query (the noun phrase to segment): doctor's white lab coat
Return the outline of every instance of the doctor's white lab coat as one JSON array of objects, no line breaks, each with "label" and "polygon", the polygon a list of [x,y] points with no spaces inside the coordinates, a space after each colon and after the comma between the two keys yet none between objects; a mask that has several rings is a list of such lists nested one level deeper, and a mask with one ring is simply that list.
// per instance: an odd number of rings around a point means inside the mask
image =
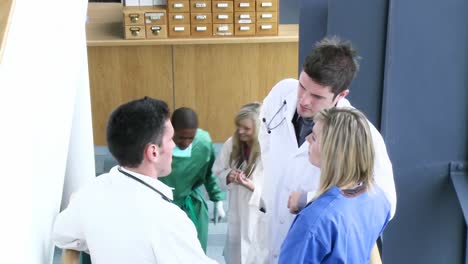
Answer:
[{"label": "doctor's white lab coat", "polygon": [[265,236],[267,232],[264,213],[260,212],[261,195],[263,184],[263,167],[260,157],[258,160],[255,167],[252,172],[250,178],[255,183],[255,190],[252,192],[243,186],[235,183],[226,184],[226,178],[232,169],[229,161],[232,150],[232,138],[229,138],[223,145],[222,149],[213,166],[213,173],[219,177],[219,186],[224,189],[229,191],[228,228],[227,240],[225,246],[224,255],[227,264],[260,264],[267,263],[267,242]]}]

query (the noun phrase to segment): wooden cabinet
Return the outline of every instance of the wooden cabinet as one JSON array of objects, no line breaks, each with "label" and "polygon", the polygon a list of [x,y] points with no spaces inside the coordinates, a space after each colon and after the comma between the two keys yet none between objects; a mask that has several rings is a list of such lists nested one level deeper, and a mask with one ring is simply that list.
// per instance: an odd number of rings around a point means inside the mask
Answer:
[{"label": "wooden cabinet", "polygon": [[152,46],[105,46],[103,47],[96,46],[92,47],[88,47],[88,61],[91,95],[92,108],[93,130],[95,145],[106,145],[105,134],[108,117],[113,109],[124,102],[134,99],[140,98],[146,95],[164,100],[173,108],[173,99],[174,95],[173,90],[171,46],[159,46],[156,48]]},{"label": "wooden cabinet", "polygon": [[[211,37],[186,39],[124,40],[122,34],[122,12],[118,4],[90,4],[88,11],[89,21],[87,25],[88,55],[94,138],[95,145],[105,145],[105,130],[108,117],[113,109],[124,102],[145,96],[149,96],[161,99],[167,102],[172,110],[184,106],[193,108],[199,115],[200,126],[210,132],[214,142],[224,142],[234,131],[234,116],[242,105],[252,101],[261,101],[277,82],[285,78],[298,78],[298,25],[279,25],[279,36],[265,37],[239,37],[223,38]],[[218,32],[217,25],[213,24],[214,31]],[[232,32],[231,25],[226,28]]]},{"label": "wooden cabinet", "polygon": [[297,55],[291,54],[297,51],[297,43],[253,43],[251,44],[214,45],[182,45],[174,46],[174,78],[175,108],[187,106],[196,110],[199,116],[200,126],[210,132],[214,142],[224,142],[234,131],[234,116],[242,105],[254,101],[262,101],[270,90],[279,80],[289,77],[297,78]]}]

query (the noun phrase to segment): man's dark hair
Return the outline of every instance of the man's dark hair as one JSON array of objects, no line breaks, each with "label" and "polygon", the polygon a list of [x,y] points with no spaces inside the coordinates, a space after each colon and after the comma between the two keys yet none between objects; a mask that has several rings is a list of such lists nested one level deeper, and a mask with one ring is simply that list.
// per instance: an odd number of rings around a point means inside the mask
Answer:
[{"label": "man's dark hair", "polygon": [[176,131],[183,129],[197,129],[198,127],[198,118],[196,112],[191,109],[186,107],[182,107],[177,109],[176,109],[172,115],[171,120],[173,126]]},{"label": "man's dark hair", "polygon": [[128,102],[115,109],[110,116],[107,127],[106,137],[109,150],[113,156],[121,166],[138,167],[143,160],[143,153],[147,145],[151,143],[160,146],[162,145],[162,138],[165,131],[165,123],[169,118],[170,112],[167,104],[163,101],[147,97]]},{"label": "man's dark hair", "polygon": [[303,65],[303,69],[307,75],[320,85],[331,87],[331,91],[335,96],[348,88],[357,73],[359,67],[357,53],[352,47],[350,42],[342,41],[337,37],[331,37],[329,38],[325,38],[315,45],[311,53],[307,56]]}]

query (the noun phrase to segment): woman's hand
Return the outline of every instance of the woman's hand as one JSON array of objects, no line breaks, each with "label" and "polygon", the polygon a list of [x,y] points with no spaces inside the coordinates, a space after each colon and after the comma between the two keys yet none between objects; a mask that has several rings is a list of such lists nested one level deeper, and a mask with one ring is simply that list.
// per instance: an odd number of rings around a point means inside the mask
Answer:
[{"label": "woman's hand", "polygon": [[253,192],[255,188],[253,181],[245,176],[244,172],[240,171],[237,175],[236,181],[241,185],[245,187],[251,191]]},{"label": "woman's hand", "polygon": [[226,181],[226,185],[229,185],[231,183],[236,182],[237,175],[239,174],[238,170],[234,169],[233,170],[232,169],[228,175],[227,174]]}]

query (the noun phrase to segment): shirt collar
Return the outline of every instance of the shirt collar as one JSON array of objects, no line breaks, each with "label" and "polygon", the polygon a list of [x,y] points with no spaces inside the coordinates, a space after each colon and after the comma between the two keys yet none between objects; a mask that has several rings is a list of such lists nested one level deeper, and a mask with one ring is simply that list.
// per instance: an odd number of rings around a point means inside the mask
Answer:
[{"label": "shirt collar", "polygon": [[115,169],[120,168],[121,170],[126,172],[138,178],[151,186],[159,191],[164,195],[171,200],[173,200],[173,188],[170,187],[166,185],[157,179],[152,177],[137,173],[133,171],[128,170],[123,167],[119,166],[117,166],[113,168]]}]

